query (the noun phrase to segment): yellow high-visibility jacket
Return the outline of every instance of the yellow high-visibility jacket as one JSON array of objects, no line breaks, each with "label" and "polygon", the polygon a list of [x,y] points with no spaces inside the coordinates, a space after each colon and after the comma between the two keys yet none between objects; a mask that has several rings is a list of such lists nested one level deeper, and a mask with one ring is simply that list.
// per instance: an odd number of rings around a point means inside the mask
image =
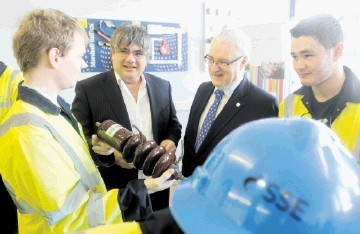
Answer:
[{"label": "yellow high-visibility jacket", "polygon": [[17,88],[18,84],[23,78],[22,73],[17,70],[15,70],[11,67],[7,66],[0,62],[0,120],[1,120],[10,108],[12,104],[16,101],[17,93]]},{"label": "yellow high-visibility jacket", "polygon": [[[58,107],[35,91],[25,87],[19,86],[19,98],[0,123],[0,172],[3,177],[4,183],[15,201],[18,211],[19,233],[71,233],[104,224],[110,224],[122,222],[122,216],[118,202],[118,189],[107,191],[100,175],[90,155],[81,127],[75,119],[71,120],[64,117],[64,109]],[[67,118],[74,118],[70,113]]]},{"label": "yellow high-visibility jacket", "polygon": [[105,225],[89,229],[85,231],[76,234],[141,234],[142,232],[139,223],[135,222],[127,222],[118,224]]},{"label": "yellow high-visibility jacket", "polygon": [[[343,86],[343,90],[340,97],[331,119],[330,120],[331,129],[337,134],[347,149],[353,154],[356,161],[360,164],[360,81],[348,67],[344,66],[344,68],[346,79]],[[307,118],[312,118],[310,111],[308,107],[310,100],[310,92],[312,92],[310,87],[302,87],[288,96],[280,103],[279,110],[279,117],[288,117],[297,116]]]}]

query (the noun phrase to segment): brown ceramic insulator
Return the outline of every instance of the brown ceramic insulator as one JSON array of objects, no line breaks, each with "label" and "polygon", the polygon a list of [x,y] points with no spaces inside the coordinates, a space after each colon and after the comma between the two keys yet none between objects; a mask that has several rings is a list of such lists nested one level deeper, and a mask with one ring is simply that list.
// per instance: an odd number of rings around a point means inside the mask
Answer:
[{"label": "brown ceramic insulator", "polygon": [[170,179],[178,179],[182,180],[186,178],[181,173],[178,163],[182,157],[181,155],[177,163],[175,162],[176,158],[175,153],[167,152],[165,148],[161,146],[157,146],[153,140],[146,141],[146,139],[137,127],[133,125],[141,134],[135,134],[115,122],[111,120],[106,120],[101,123],[97,122],[96,125],[98,127],[97,132],[98,137],[110,145],[123,154],[124,158],[127,162],[133,162],[135,167],[138,169],[143,169],[144,175],[153,177],[154,178],[161,176],[168,168],[174,168],[175,172]]},{"label": "brown ceramic insulator", "polygon": [[138,146],[135,151],[133,163],[136,168],[141,170],[143,168],[143,164],[146,158],[151,151],[153,149],[157,146],[156,142],[153,140],[148,140],[143,143],[143,144]]},{"label": "brown ceramic insulator", "polygon": [[157,146],[149,153],[144,162],[143,167],[143,174],[147,176],[151,176],[152,173],[155,165],[156,163],[159,159],[166,151],[166,149],[162,146]]},{"label": "brown ceramic insulator", "polygon": [[152,174],[152,178],[156,178],[161,176],[170,166],[171,164],[175,163],[176,159],[176,155],[171,151],[167,151],[166,153],[162,155],[155,165]]},{"label": "brown ceramic insulator", "polygon": [[122,152],[124,147],[127,142],[127,141],[135,134],[118,124],[112,120],[106,120],[101,123],[96,123],[97,127],[98,127],[97,131],[97,135],[100,139],[104,141],[113,147],[120,152]]},{"label": "brown ceramic insulator", "polygon": [[140,134],[136,134],[130,137],[130,138],[125,145],[122,152],[122,155],[126,162],[129,163],[133,162],[135,150],[142,142],[146,141],[146,139],[144,135]]}]

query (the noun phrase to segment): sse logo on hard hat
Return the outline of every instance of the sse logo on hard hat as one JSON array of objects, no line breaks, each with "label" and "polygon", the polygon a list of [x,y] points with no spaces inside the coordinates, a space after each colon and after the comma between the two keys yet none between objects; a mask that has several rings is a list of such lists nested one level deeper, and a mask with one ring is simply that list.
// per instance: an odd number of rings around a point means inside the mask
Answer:
[{"label": "sse logo on hard hat", "polygon": [[249,184],[254,183],[260,187],[264,188],[264,192],[261,196],[265,202],[270,203],[274,203],[275,207],[280,211],[285,212],[289,212],[290,217],[298,221],[302,221],[301,215],[306,211],[307,206],[309,206],[309,202],[299,197],[295,197],[292,193],[284,189],[281,189],[279,185],[273,182],[267,183],[260,177],[247,177],[243,183],[244,188],[247,189]]},{"label": "sse logo on hard hat", "polygon": [[353,156],[343,145],[335,133],[325,125],[314,120],[301,118],[292,118],[286,119],[270,118],[251,122],[234,130],[216,146],[209,156],[204,165],[196,169],[193,175],[176,186],[173,196],[171,210],[177,221],[186,234],[210,233],[273,234],[306,234],[310,233],[323,234],[351,233],[356,234],[360,233],[360,173],[359,166]]}]

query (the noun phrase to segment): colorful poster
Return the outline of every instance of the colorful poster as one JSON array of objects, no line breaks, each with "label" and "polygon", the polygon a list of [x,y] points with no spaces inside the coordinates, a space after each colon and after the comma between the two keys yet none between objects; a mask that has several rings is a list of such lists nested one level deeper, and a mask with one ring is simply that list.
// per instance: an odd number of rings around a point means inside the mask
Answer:
[{"label": "colorful poster", "polygon": [[151,37],[151,55],[148,60],[148,64],[145,70],[147,72],[163,72],[184,71],[188,71],[188,48],[187,33],[179,24],[173,23],[140,22],[136,21],[101,19],[89,19],[79,18],[78,20],[84,28],[88,34],[90,41],[84,58],[88,65],[88,67],[81,72],[103,72],[112,69],[110,45],[111,36],[117,26],[123,23],[130,23],[140,25],[145,28]]}]

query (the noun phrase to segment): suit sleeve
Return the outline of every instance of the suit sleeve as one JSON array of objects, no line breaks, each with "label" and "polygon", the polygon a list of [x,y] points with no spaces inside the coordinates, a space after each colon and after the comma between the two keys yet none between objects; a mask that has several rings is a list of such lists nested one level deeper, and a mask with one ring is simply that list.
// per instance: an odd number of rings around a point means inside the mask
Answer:
[{"label": "suit sleeve", "polygon": [[81,125],[86,139],[88,144],[91,155],[95,163],[99,166],[112,166],[115,162],[115,158],[113,154],[106,157],[101,156],[97,154],[92,150],[91,145],[92,145],[91,141],[92,135],[96,132],[92,124],[92,117],[91,110],[87,94],[81,82],[77,82],[75,89],[75,97],[72,104],[72,112]]},{"label": "suit sleeve", "polygon": [[166,139],[168,139],[172,140],[175,144],[177,146],[179,141],[181,137],[181,132],[182,126],[179,121],[177,117],[176,112],[175,106],[172,97],[172,92],[170,82],[169,85],[169,90],[170,110],[168,126],[168,133]]},{"label": "suit sleeve", "polygon": [[124,221],[128,221],[141,220],[145,219],[147,216],[153,212],[151,203],[149,195],[146,187],[143,180],[136,179],[131,181],[127,184],[126,188],[120,189],[118,196],[118,202],[120,206],[123,218]]},{"label": "suit sleeve", "polygon": [[170,233],[175,234],[182,234],[184,233],[178,225],[172,215],[169,208],[167,208],[162,210],[156,211],[146,218],[147,219],[139,223],[143,234],[150,234],[154,233],[161,234],[166,234]]},{"label": "suit sleeve", "polygon": [[266,107],[264,113],[264,117],[278,117],[279,109],[279,105],[278,101],[274,96]]},{"label": "suit sleeve", "polygon": [[192,159],[195,153],[195,144],[198,125],[198,122],[195,122],[196,117],[195,116],[196,108],[198,108],[197,102],[198,104],[201,97],[200,93],[204,93],[202,91],[205,84],[203,82],[198,88],[196,92],[192,103],[190,109],[187,126],[186,125],[186,130],[184,136],[184,155],[182,161],[182,172],[183,176],[188,177],[192,174],[193,170],[192,165]]},{"label": "suit sleeve", "polygon": [[[187,177],[191,175],[192,173],[192,156],[195,152],[194,147],[193,141],[194,143],[196,139],[191,139],[194,138],[197,131],[194,126],[193,121],[194,116],[193,111],[193,103],[192,105],[189,114],[188,121],[184,137],[184,153],[182,161],[182,172],[183,176]],[[195,96],[194,101],[196,97],[197,96]]]},{"label": "suit sleeve", "polygon": [[87,95],[81,83],[82,82],[77,82],[76,86],[75,87],[75,97],[72,104],[72,112],[82,126],[84,134],[89,144],[90,142],[91,144],[91,137],[94,132],[92,125],[90,108],[88,100]]}]

